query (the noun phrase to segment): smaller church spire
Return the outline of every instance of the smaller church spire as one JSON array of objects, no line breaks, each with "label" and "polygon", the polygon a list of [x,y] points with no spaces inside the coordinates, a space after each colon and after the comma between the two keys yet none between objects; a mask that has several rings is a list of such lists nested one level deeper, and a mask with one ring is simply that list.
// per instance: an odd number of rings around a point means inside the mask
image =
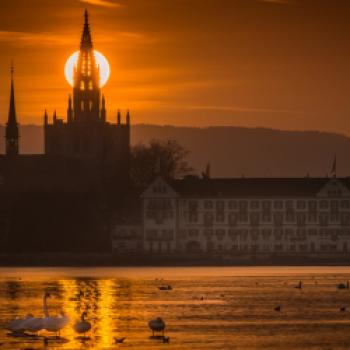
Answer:
[{"label": "smaller church spire", "polygon": [[73,121],[73,116],[72,99],[70,94],[68,100],[67,118],[67,122],[70,123]]},{"label": "smaller church spire", "polygon": [[104,123],[106,120],[106,111],[105,98],[103,93],[102,98],[102,102],[101,115],[101,119]]},{"label": "smaller church spire", "polygon": [[126,117],[126,124],[129,125],[130,125],[130,114],[129,110],[127,110]]},{"label": "smaller church spire", "polygon": [[119,109],[118,108],[117,115],[117,124],[120,125],[121,123],[121,114]]},{"label": "smaller church spire", "polygon": [[84,21],[84,26],[81,41],[80,48],[83,49],[90,49],[93,47],[92,40],[89,23],[89,17],[87,9],[86,8],[84,15],[85,20]]},{"label": "smaller church spire", "polygon": [[47,126],[48,124],[48,116],[47,111],[45,108],[44,117],[44,125]]},{"label": "smaller church spire", "polygon": [[5,134],[6,142],[6,155],[17,155],[19,146],[18,143],[19,135],[17,119],[15,105],[14,79],[14,66],[12,60],[10,69],[11,75],[11,81],[10,102],[8,118],[6,129],[6,136]]}]

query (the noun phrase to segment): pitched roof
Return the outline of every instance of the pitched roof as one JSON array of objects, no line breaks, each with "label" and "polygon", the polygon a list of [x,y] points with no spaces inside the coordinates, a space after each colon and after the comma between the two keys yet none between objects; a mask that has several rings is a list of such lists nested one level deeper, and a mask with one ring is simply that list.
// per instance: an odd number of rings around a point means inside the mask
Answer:
[{"label": "pitched roof", "polygon": [[[242,178],[222,178],[204,179],[192,177],[179,180],[172,180],[168,182],[180,196],[211,197],[287,197],[315,196],[331,179],[329,178]],[[350,178],[337,178],[340,182],[344,184],[346,188],[350,189]]]}]

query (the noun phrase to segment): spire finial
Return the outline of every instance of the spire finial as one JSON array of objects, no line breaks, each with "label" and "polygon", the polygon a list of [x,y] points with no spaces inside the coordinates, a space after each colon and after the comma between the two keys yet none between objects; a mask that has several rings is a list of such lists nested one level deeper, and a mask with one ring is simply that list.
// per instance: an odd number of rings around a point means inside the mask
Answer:
[{"label": "spire finial", "polygon": [[10,71],[11,75],[11,80],[13,80],[14,76],[14,61],[12,58],[11,63]]},{"label": "spire finial", "polygon": [[88,11],[89,10],[85,9],[84,16],[84,26],[81,41],[81,48],[92,48],[92,41],[89,24],[89,16]]}]

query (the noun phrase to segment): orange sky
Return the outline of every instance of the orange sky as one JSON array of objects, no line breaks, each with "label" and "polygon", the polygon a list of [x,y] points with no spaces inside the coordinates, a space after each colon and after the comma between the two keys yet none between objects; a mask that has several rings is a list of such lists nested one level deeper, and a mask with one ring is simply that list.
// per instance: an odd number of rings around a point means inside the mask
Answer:
[{"label": "orange sky", "polygon": [[68,95],[71,90],[64,77],[63,70],[67,57],[78,48],[83,21],[83,11],[86,6],[89,10],[95,48],[106,55],[111,65],[112,75],[104,90],[107,99],[108,119],[113,120],[116,109],[131,108],[132,122],[199,126],[216,125],[260,126],[285,129],[312,129],[334,131],[350,134],[350,106],[349,19],[350,1],[337,0],[119,0],[13,0],[0,2],[0,103],[1,123],[6,122],[9,96],[9,66],[12,57],[15,61],[17,109],[20,122],[40,124],[45,107],[51,114],[56,107],[59,115],[65,117]]}]

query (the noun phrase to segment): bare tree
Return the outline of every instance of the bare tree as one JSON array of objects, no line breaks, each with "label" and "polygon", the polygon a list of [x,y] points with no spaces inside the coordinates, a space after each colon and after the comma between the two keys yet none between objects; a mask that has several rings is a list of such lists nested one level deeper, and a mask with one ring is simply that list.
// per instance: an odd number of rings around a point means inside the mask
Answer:
[{"label": "bare tree", "polygon": [[193,170],[186,159],[189,153],[189,151],[182,147],[175,139],[169,139],[164,141],[152,139],[148,145],[141,143],[133,147],[131,153],[131,165],[130,174],[131,180],[136,187],[140,188],[144,188],[158,175],[168,179],[180,178],[191,173]]}]

